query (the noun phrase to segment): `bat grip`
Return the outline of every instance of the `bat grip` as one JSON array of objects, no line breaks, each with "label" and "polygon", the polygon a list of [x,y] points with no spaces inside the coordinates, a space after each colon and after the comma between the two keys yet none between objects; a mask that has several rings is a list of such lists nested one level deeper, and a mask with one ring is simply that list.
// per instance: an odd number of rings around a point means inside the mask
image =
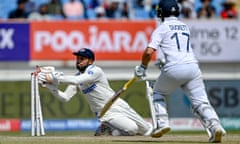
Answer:
[{"label": "bat grip", "polygon": [[126,90],[136,79],[136,77],[134,77],[126,83],[123,88],[123,90]]}]

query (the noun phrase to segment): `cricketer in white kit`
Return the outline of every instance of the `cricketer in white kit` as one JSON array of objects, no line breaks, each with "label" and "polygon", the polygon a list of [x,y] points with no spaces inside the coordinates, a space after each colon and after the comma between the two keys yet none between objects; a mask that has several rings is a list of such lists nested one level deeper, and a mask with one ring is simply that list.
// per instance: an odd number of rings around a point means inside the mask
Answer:
[{"label": "cricketer in white kit", "polygon": [[[87,100],[90,106],[91,111],[97,114],[99,113],[107,102],[115,93],[109,85],[108,81],[102,69],[99,67],[93,64],[95,58],[94,54],[92,50],[86,48],[82,48],[77,52],[73,53],[77,58],[76,65],[78,72],[75,76],[65,75],[60,72],[54,72],[46,74],[47,73],[41,72],[39,74],[39,80],[47,83],[46,86],[54,96],[65,102],[69,101],[76,93],[80,90]],[[105,114],[104,116],[99,119],[102,124],[96,132],[94,136],[105,135],[123,135],[127,136],[136,135],[150,135],[152,131],[151,124],[144,120],[135,110],[130,107],[128,103],[123,100],[124,99],[119,98],[111,107]],[[64,92],[58,89],[57,85],[61,83],[69,84],[69,85]]]},{"label": "cricketer in white kit", "polygon": [[178,20],[179,8],[176,0],[161,0],[158,5],[157,12],[157,16],[161,18],[161,24],[153,31],[150,42],[148,44],[142,56],[141,65],[135,67],[135,76],[141,77],[145,75],[145,72],[150,61],[153,53],[158,49],[162,51],[165,58],[165,65],[161,69],[161,73],[155,83],[153,90],[153,101],[156,113],[157,128],[152,132],[152,137],[159,137],[171,130],[170,129],[167,109],[166,102],[166,97],[179,87],[181,87],[188,97],[190,101],[193,112],[199,119],[206,130],[209,136],[209,142],[221,142],[222,136],[226,133],[221,124],[218,116],[209,101],[206,93],[204,84],[202,79],[202,75],[199,67],[198,62],[194,55],[191,45],[190,40],[190,32],[188,26],[182,22]]}]

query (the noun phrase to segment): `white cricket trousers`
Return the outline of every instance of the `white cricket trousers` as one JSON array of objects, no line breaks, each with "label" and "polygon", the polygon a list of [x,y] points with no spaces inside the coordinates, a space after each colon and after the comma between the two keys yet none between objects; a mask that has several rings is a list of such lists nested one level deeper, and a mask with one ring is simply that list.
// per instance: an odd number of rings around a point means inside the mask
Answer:
[{"label": "white cricket trousers", "polygon": [[[161,74],[157,80],[154,86],[154,93],[153,95],[154,103],[156,111],[156,115],[163,116],[167,117],[168,113],[167,112],[166,106],[165,97],[168,96],[175,90],[179,87],[182,88],[185,93],[188,97],[192,107],[194,108],[204,104],[210,105],[206,92],[201,73],[198,64],[194,63],[189,64],[179,65],[169,67],[162,70]],[[214,110],[209,111],[211,112],[205,112],[201,114],[205,119],[218,119],[218,117],[214,111]]]},{"label": "white cricket trousers", "polygon": [[128,133],[130,135],[137,135],[135,134],[145,135],[151,128],[150,123],[146,121],[134,110],[124,101],[122,99],[118,99],[114,105],[109,109],[101,119],[101,121],[105,121],[112,125],[112,126],[121,130]]}]

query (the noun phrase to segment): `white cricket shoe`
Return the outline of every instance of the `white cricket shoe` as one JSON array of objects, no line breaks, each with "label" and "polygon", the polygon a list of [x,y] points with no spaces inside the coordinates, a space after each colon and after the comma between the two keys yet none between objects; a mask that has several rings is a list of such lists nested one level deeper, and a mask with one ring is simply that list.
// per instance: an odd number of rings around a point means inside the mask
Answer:
[{"label": "white cricket shoe", "polygon": [[165,127],[158,128],[154,130],[153,131],[151,135],[153,138],[157,138],[161,137],[165,134],[170,131],[170,127],[168,126],[163,126]]},{"label": "white cricket shoe", "polygon": [[214,143],[220,143],[222,139],[222,138],[226,133],[224,129],[220,126],[216,126],[210,129],[211,135],[210,139],[209,137],[209,142]]}]

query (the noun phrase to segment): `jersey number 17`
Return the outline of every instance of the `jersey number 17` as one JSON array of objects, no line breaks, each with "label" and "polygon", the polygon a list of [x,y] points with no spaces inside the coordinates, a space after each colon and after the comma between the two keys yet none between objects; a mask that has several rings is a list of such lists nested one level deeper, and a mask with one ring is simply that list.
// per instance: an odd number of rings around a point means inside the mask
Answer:
[{"label": "jersey number 17", "polygon": [[[181,52],[182,47],[181,49],[179,39],[179,35],[176,31],[171,37],[171,39],[175,39],[176,41],[177,47],[179,52],[180,50]],[[182,32],[181,35],[187,37],[187,41],[185,42],[187,42],[186,47],[187,52],[189,52],[190,37],[191,36],[187,33]]]}]

